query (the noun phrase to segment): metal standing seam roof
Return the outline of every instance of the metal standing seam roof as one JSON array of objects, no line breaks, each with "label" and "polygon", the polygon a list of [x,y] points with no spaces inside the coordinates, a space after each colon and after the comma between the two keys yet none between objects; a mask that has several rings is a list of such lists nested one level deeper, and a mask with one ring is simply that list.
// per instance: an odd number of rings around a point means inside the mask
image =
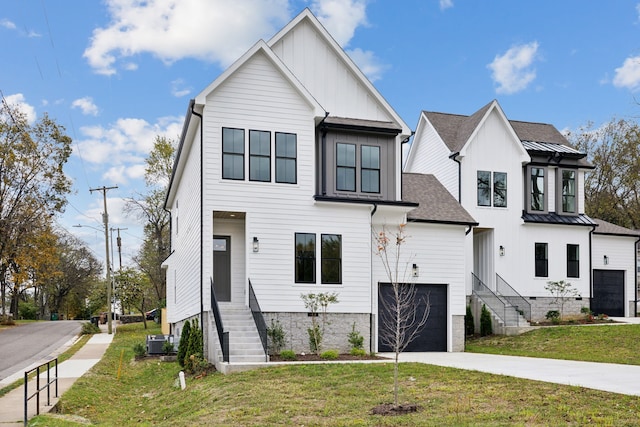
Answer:
[{"label": "metal standing seam roof", "polygon": [[525,223],[557,224],[564,225],[593,226],[598,225],[590,217],[584,214],[580,214],[576,216],[570,215],[560,215],[554,212],[550,212],[545,214],[538,214],[523,212],[522,218]]},{"label": "metal standing seam roof", "polygon": [[434,175],[414,173],[402,173],[402,200],[418,203],[418,207],[410,211],[407,215],[408,221],[425,222],[431,222],[470,225],[477,225],[477,221],[468,213],[437,179]]}]

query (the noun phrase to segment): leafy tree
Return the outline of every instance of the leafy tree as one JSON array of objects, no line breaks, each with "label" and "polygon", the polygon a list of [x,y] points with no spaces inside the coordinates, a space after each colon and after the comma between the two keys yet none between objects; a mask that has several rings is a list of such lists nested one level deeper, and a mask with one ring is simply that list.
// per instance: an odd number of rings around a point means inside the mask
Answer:
[{"label": "leafy tree", "polygon": [[[406,243],[405,224],[400,224],[396,231],[390,231],[385,228],[381,231],[373,234],[375,252],[380,258],[392,288],[392,299],[380,298],[380,308],[379,327],[380,341],[393,350],[395,354],[394,363],[394,405],[398,407],[398,372],[399,356],[413,340],[419,336],[427,321],[430,311],[430,304],[428,299],[417,298],[417,291],[408,274],[408,259],[402,256],[402,246]],[[426,307],[420,316],[419,311],[420,306]]]},{"label": "leafy tree", "polygon": [[559,309],[559,317],[562,321],[564,312],[564,307],[568,300],[572,298],[579,297],[580,295],[577,289],[573,287],[571,283],[562,280],[558,281],[548,281],[544,288],[551,293],[552,297],[554,298],[553,303],[557,305]]},{"label": "leafy tree", "polygon": [[166,297],[166,278],[161,266],[163,262],[169,254],[170,247],[169,240],[170,217],[168,212],[164,210],[165,192],[171,177],[175,150],[174,141],[163,137],[157,136],[152,150],[146,160],[145,177],[147,193],[128,199],[125,211],[136,216],[144,225],[144,241],[139,253],[133,258],[138,268],[148,276],[150,285],[155,292],[156,301],[160,306]]},{"label": "leafy tree", "polygon": [[22,272],[24,267],[19,264],[19,256],[24,246],[34,244],[29,237],[45,218],[63,211],[67,202],[66,195],[71,191],[71,182],[62,169],[71,154],[71,139],[64,132],[64,128],[45,115],[34,123],[29,123],[25,114],[15,107],[11,106],[3,99],[0,109],[0,307],[0,313],[6,313],[5,300],[7,289],[12,273]]},{"label": "leafy tree", "polygon": [[640,126],[632,120],[620,120],[615,119],[594,130],[592,122],[580,128],[578,132],[567,135],[570,142],[578,149],[586,153],[590,162],[594,165],[595,169],[586,175],[585,184],[585,197],[586,213],[591,216],[632,229],[640,229]]},{"label": "leafy tree", "polygon": [[149,294],[148,277],[142,272],[131,267],[127,267],[116,272],[114,276],[116,295],[120,300],[124,307],[133,307],[142,315],[145,329],[147,328],[147,323],[145,313],[149,307]]}]

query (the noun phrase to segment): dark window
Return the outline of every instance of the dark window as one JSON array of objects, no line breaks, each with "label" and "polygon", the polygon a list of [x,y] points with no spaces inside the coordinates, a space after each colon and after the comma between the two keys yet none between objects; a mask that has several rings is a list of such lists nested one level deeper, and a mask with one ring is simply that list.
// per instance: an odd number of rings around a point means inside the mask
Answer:
[{"label": "dark window", "polygon": [[361,148],[361,191],[368,193],[380,193],[380,147],[376,146],[369,146],[363,145]]},{"label": "dark window", "polygon": [[567,244],[567,277],[575,278],[579,278],[579,245],[571,244]]},{"label": "dark window", "polygon": [[507,174],[502,172],[493,172],[493,207],[507,207]]},{"label": "dark window", "polygon": [[240,129],[227,128],[223,128],[222,139],[222,153],[223,157],[222,162],[222,177],[225,179],[244,180],[244,130]]},{"label": "dark window", "polygon": [[535,243],[535,277],[548,277],[548,243]]},{"label": "dark window", "polygon": [[277,183],[288,183],[295,184],[297,181],[297,134],[281,133],[276,132],[275,137],[275,179]]},{"label": "dark window", "polygon": [[322,234],[321,259],[321,283],[326,284],[338,284],[342,283],[341,276],[341,235],[331,234]]},{"label": "dark window", "polygon": [[316,260],[315,245],[316,235],[312,233],[295,233],[295,283],[315,283]]},{"label": "dark window", "polygon": [[477,171],[477,202],[478,206],[491,206],[491,172],[487,171]]},{"label": "dark window", "polygon": [[270,182],[271,178],[271,174],[270,170],[271,166],[271,147],[270,132],[265,131],[249,130],[249,179],[252,181]]},{"label": "dark window", "polygon": [[336,190],[341,191],[356,191],[356,145],[352,144],[338,143],[336,145]]},{"label": "dark window", "polygon": [[545,170],[544,168],[532,167],[531,170],[531,179],[530,186],[531,184],[530,199],[530,211],[545,211],[545,175],[544,177]]},{"label": "dark window", "polygon": [[562,170],[562,213],[576,213],[576,171],[572,170]]}]

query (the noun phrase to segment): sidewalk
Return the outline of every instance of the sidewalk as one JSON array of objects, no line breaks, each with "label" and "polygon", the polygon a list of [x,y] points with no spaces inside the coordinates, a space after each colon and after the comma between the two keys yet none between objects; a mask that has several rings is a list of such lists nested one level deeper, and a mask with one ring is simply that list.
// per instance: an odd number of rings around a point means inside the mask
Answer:
[{"label": "sidewalk", "polygon": [[[95,365],[102,357],[113,340],[113,334],[107,334],[106,329],[101,326],[102,333],[93,335],[85,345],[69,359],[58,364],[58,397],[55,397],[55,384],[51,384],[50,406],[47,406],[47,394],[46,389],[41,392],[40,399],[40,413],[45,413],[51,411],[63,393],[71,387],[75,381]],[[23,426],[24,414],[24,384],[13,390],[0,398],[0,427],[15,426]],[[0,386],[4,386],[24,378],[24,370],[2,380]],[[36,397],[28,401],[27,416],[29,420],[36,415]],[[28,394],[32,395],[36,390],[36,382],[35,378],[28,383]],[[40,375],[41,388],[46,382],[46,371]],[[50,377],[52,380],[56,372],[52,370]]]}]

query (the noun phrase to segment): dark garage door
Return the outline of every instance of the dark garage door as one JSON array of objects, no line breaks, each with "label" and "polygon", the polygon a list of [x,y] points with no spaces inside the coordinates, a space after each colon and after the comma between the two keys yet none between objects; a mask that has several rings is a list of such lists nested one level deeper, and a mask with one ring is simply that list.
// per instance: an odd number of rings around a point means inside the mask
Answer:
[{"label": "dark garage door", "polygon": [[[430,304],[430,313],[426,324],[420,334],[404,351],[410,352],[447,351],[447,285],[416,284],[417,298],[421,300],[427,299]],[[393,299],[393,287],[389,284],[380,284],[379,301],[379,310],[382,309],[381,299],[389,301]],[[390,352],[392,349],[382,344],[378,338],[378,352]],[[424,311],[425,307],[422,303],[418,308],[417,318],[421,318]],[[380,324],[377,330],[380,336]]]},{"label": "dark garage door", "polygon": [[624,270],[594,270],[593,287],[593,300],[591,306],[592,311],[597,314],[604,314],[611,316],[624,317]]}]

